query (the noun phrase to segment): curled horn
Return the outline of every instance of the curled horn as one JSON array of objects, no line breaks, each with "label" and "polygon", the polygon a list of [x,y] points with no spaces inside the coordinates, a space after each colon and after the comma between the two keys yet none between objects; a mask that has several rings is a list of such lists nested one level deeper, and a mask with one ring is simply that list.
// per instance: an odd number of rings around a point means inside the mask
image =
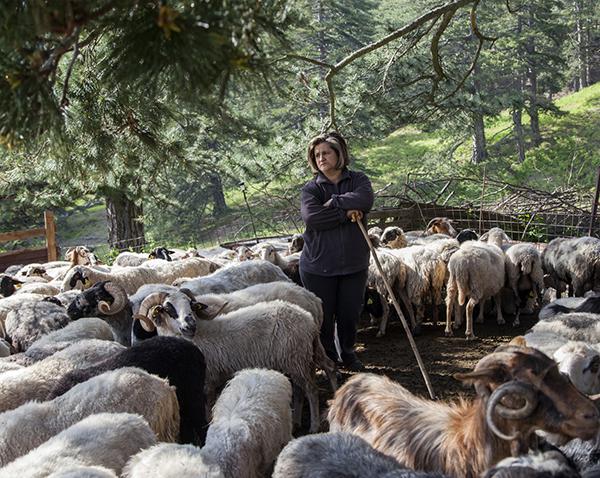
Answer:
[{"label": "curled horn", "polygon": [[169,294],[166,292],[156,292],[149,295],[141,302],[140,307],[138,314],[147,317],[149,312],[152,307],[159,305],[164,301]]},{"label": "curled horn", "polygon": [[[502,439],[507,440],[514,440],[519,437],[519,431],[512,435],[507,435],[498,429],[494,421],[496,415],[509,420],[516,420],[525,418],[531,415],[537,406],[538,400],[535,390],[529,385],[515,381],[511,381],[500,386],[493,392],[487,404],[486,413],[486,422],[492,432]],[[520,408],[512,409],[501,404],[502,399],[509,395],[516,395],[522,398],[526,403]]]},{"label": "curled horn", "polygon": [[126,292],[122,286],[109,281],[104,286],[104,290],[113,297],[113,301],[112,305],[105,301],[99,301],[98,308],[101,313],[105,315],[114,315],[122,311],[128,302],[128,297]]},{"label": "curled horn", "polygon": [[194,295],[189,289],[185,288],[181,288],[180,291],[193,301],[197,300],[196,299]]},{"label": "curled horn", "polygon": [[147,317],[144,315],[136,314],[133,316],[133,320],[139,320],[142,327],[146,332],[152,332],[156,330],[156,328],[153,322]]}]

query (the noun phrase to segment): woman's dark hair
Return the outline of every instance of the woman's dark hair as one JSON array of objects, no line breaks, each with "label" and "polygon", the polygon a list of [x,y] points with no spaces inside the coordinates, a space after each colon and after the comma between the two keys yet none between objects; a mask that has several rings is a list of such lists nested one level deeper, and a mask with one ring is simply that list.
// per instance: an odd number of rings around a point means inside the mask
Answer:
[{"label": "woman's dark hair", "polygon": [[308,163],[313,173],[318,174],[319,170],[316,164],[315,155],[315,150],[316,146],[323,143],[327,143],[336,153],[338,158],[336,169],[343,169],[349,165],[349,158],[347,146],[345,139],[337,132],[335,132],[324,133],[315,137],[309,142],[307,156]]}]

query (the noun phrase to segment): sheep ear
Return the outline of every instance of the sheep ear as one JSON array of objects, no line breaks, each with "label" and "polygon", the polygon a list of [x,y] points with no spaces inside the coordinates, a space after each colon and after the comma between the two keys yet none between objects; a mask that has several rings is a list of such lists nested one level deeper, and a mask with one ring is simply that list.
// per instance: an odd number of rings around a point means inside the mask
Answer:
[{"label": "sheep ear", "polygon": [[487,241],[489,234],[489,232],[485,232],[487,233],[482,234],[479,239],[481,241],[485,241],[483,242]]},{"label": "sheep ear", "polygon": [[477,391],[479,392],[479,387],[482,385],[486,386],[490,383],[502,383],[506,379],[504,371],[498,367],[490,367],[488,368],[483,368],[465,373],[454,373],[454,378],[464,383],[474,385]]}]

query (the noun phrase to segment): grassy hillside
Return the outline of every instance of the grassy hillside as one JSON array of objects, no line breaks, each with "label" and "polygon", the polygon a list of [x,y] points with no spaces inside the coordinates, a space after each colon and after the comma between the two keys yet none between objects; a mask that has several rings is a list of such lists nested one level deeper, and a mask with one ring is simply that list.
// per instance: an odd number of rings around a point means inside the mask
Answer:
[{"label": "grassy hillside", "polygon": [[[575,183],[593,188],[596,168],[600,163],[600,82],[579,92],[561,98],[555,102],[562,113],[557,115],[542,114],[540,118],[541,131],[544,141],[539,147],[527,149],[525,162],[518,163],[509,114],[505,112],[498,118],[489,119],[486,123],[486,135],[490,157],[485,163],[487,174],[511,182],[524,184],[543,189],[552,189],[557,186]],[[358,167],[368,173],[377,188],[392,182],[402,184],[408,175],[424,175],[430,178],[446,175],[473,174],[480,175],[483,165],[470,165],[471,142],[469,138],[456,148],[451,156],[448,151],[455,145],[443,131],[425,132],[410,126],[398,130],[380,142],[356,152]],[[527,135],[529,118],[524,114],[523,121]]]}]

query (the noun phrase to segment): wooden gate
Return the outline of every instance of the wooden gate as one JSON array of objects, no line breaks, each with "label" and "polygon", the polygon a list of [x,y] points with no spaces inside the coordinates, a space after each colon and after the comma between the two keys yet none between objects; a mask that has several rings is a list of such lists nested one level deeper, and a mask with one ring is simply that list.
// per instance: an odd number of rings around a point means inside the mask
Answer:
[{"label": "wooden gate", "polygon": [[28,238],[45,236],[46,240],[46,248],[41,248],[21,249],[0,254],[0,272],[4,272],[9,265],[20,264],[40,263],[57,260],[58,256],[58,250],[56,240],[56,227],[53,213],[50,211],[45,211],[44,216],[44,227],[4,233],[0,233],[0,243],[16,240],[28,239]]}]

